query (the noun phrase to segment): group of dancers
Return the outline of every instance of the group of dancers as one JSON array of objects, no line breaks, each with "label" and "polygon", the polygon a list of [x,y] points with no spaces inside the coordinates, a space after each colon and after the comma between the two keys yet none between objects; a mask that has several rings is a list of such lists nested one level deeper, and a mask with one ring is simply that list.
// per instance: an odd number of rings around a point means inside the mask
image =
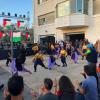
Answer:
[{"label": "group of dancers", "polygon": [[[34,68],[34,72],[38,71],[37,70],[37,65],[39,65],[45,68],[46,69],[47,69],[51,70],[55,65],[59,66],[61,65],[57,64],[56,60],[57,58],[52,54],[53,55],[49,55],[48,62],[48,67],[45,66],[44,62],[43,53],[40,51],[37,53],[36,54],[33,58]],[[60,52],[60,55],[61,61],[63,65],[63,67],[67,67],[66,59],[67,55],[67,52],[62,48]]]},{"label": "group of dancers", "polygon": [[[83,60],[85,55],[87,59],[88,58],[90,57],[91,60],[91,55],[91,54],[96,57],[96,52],[93,51],[95,50],[89,49],[93,47],[90,46],[89,48],[89,44],[87,47],[87,45],[84,41],[83,45],[81,42],[77,42],[77,40],[74,44],[74,46],[72,43],[68,42],[64,43],[64,42],[54,44],[50,44],[48,49],[46,49],[49,56],[48,59],[48,63],[47,67],[44,63],[44,55],[45,55],[47,54],[43,52],[41,48],[40,49],[38,45],[36,45],[36,46],[32,48],[35,53],[34,57],[32,59],[33,64],[34,68],[34,72],[37,72],[37,66],[39,65],[46,69],[47,69],[51,70],[55,65],[58,66],[67,67],[67,59],[66,61],[67,56],[71,56],[70,57],[76,65],[77,62],[78,64],[78,57],[81,53],[82,57],[82,61]],[[25,68],[24,64],[26,59],[26,52],[24,46],[22,46],[20,50],[20,52],[16,58],[17,59],[13,59],[12,62],[12,66],[14,67],[10,69],[13,69],[12,73],[15,69],[18,74],[18,71],[24,71],[29,73],[32,74],[32,72]],[[6,62],[7,66],[9,61],[11,62],[12,61],[8,59],[10,59],[10,52],[8,52],[7,64]],[[59,59],[60,59],[60,60],[62,64],[62,65],[57,64],[56,60]],[[92,60],[95,61],[94,59]],[[93,58],[95,57],[92,57]]]},{"label": "group of dancers", "polygon": [[[67,43],[65,48],[63,44],[59,45],[61,44],[57,44],[55,45],[51,44],[47,50],[48,55],[49,55],[48,59],[48,63],[47,67],[45,66],[44,61],[43,54],[44,56],[44,54],[40,48],[40,51],[38,46],[38,50],[36,49],[37,47],[33,49],[36,53],[37,52],[35,56],[34,55],[32,62],[33,60],[34,66],[34,72],[38,71],[37,70],[37,65],[39,65],[45,68],[46,69],[47,69],[51,70],[55,65],[58,66],[67,67],[67,60],[66,59],[68,55],[69,55],[74,62],[75,63],[79,62],[78,61],[78,52],[77,47],[79,46],[75,47],[70,44],[68,43]],[[56,60],[59,59],[60,59],[60,60],[62,64],[62,65],[57,64]]]},{"label": "group of dancers", "polygon": [[[50,43],[49,48],[45,49],[48,51],[46,51],[49,56],[48,59],[48,63],[47,67],[45,66],[43,57],[44,53],[40,48],[40,51],[38,46],[38,48],[39,52],[33,57],[34,69],[35,73],[37,70],[37,65],[39,65],[45,68],[45,69],[49,69],[51,70],[55,65],[65,67],[67,67],[67,61],[66,59],[69,55],[70,57],[73,62],[73,63],[77,64],[78,62],[79,55],[81,55],[83,61],[85,58],[87,62],[87,64],[96,64],[98,61],[98,55],[100,55],[100,49],[98,49],[95,47],[96,46],[92,44],[87,41],[75,41],[73,45],[71,42],[63,42],[55,44],[56,45],[51,44]],[[56,60],[59,59],[60,59],[60,60],[62,64],[62,65],[57,64]]]}]

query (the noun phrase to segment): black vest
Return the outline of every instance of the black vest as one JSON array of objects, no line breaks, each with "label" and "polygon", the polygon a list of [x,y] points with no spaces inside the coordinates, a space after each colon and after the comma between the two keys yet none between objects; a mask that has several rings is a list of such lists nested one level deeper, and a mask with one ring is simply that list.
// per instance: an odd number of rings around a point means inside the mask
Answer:
[{"label": "black vest", "polygon": [[87,59],[88,62],[93,63],[97,63],[97,57],[98,59],[97,53],[95,49],[91,49],[91,53],[87,55],[86,59]]}]

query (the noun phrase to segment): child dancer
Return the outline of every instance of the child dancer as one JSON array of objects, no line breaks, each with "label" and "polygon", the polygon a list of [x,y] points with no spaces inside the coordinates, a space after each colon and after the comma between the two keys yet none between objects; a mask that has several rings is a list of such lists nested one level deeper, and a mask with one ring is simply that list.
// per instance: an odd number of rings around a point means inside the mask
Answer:
[{"label": "child dancer", "polygon": [[48,60],[48,67],[50,71],[54,66],[54,65],[61,66],[56,63],[56,58],[52,55],[51,54]]},{"label": "child dancer", "polygon": [[67,68],[66,58],[67,54],[66,49],[65,51],[63,47],[60,52],[60,56],[62,64],[63,64],[63,68],[64,67],[66,66]]},{"label": "child dancer", "polygon": [[37,65],[40,65],[46,69],[49,69],[46,67],[45,66],[43,62],[43,55],[41,51],[38,52],[40,53],[37,53],[33,59],[34,65],[34,72],[38,71],[37,70]]},{"label": "child dancer", "polygon": [[73,46],[72,49],[71,58],[74,62],[75,63],[79,62],[78,61],[78,56],[77,51]]},{"label": "child dancer", "polygon": [[61,46],[57,45],[56,50],[57,60],[60,55],[60,47]]}]

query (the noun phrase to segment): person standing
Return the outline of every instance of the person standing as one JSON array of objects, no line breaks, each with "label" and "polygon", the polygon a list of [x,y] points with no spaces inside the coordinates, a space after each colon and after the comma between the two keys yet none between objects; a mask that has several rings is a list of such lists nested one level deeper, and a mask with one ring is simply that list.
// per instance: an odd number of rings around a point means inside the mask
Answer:
[{"label": "person standing", "polygon": [[82,56],[85,56],[88,63],[89,64],[96,64],[98,59],[98,56],[96,51],[92,44],[88,44],[86,48],[86,52],[84,54],[81,50],[77,49]]},{"label": "person standing", "polygon": [[11,50],[8,50],[7,58],[6,65],[7,67],[10,61],[11,64]]},{"label": "person standing", "polygon": [[22,45],[20,51],[20,55],[22,60],[22,64],[24,64],[26,59],[26,50],[24,46],[25,45]]},{"label": "person standing", "polygon": [[[86,52],[86,48],[87,48],[85,43],[84,41],[82,48],[82,52],[85,53]],[[82,60],[84,60],[84,56],[82,56]]]},{"label": "person standing", "polygon": [[97,52],[99,57],[100,57],[100,40],[97,40],[94,46]]},{"label": "person standing", "polygon": [[51,50],[51,54],[55,54],[55,48],[54,44],[51,44],[50,48]]},{"label": "person standing", "polygon": [[63,47],[60,52],[60,56],[62,64],[63,64],[63,68],[64,67],[66,66],[67,68],[66,58],[67,54],[66,49],[65,51]]}]

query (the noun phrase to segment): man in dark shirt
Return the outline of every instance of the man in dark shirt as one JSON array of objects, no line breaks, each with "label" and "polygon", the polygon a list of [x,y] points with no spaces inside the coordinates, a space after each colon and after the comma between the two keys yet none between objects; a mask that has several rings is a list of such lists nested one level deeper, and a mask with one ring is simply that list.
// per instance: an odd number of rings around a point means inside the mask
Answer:
[{"label": "man in dark shirt", "polygon": [[58,100],[57,96],[52,93],[51,91],[53,84],[52,80],[48,78],[47,78],[45,79],[44,80],[44,84],[42,88],[41,89],[41,96],[37,99],[40,100]]},{"label": "man in dark shirt", "polygon": [[10,61],[11,64],[11,50],[8,50],[7,58],[6,65],[7,67]]},{"label": "man in dark shirt", "polygon": [[19,53],[21,56],[22,64],[24,64],[26,59],[26,50],[23,44],[20,49],[20,53]]}]

